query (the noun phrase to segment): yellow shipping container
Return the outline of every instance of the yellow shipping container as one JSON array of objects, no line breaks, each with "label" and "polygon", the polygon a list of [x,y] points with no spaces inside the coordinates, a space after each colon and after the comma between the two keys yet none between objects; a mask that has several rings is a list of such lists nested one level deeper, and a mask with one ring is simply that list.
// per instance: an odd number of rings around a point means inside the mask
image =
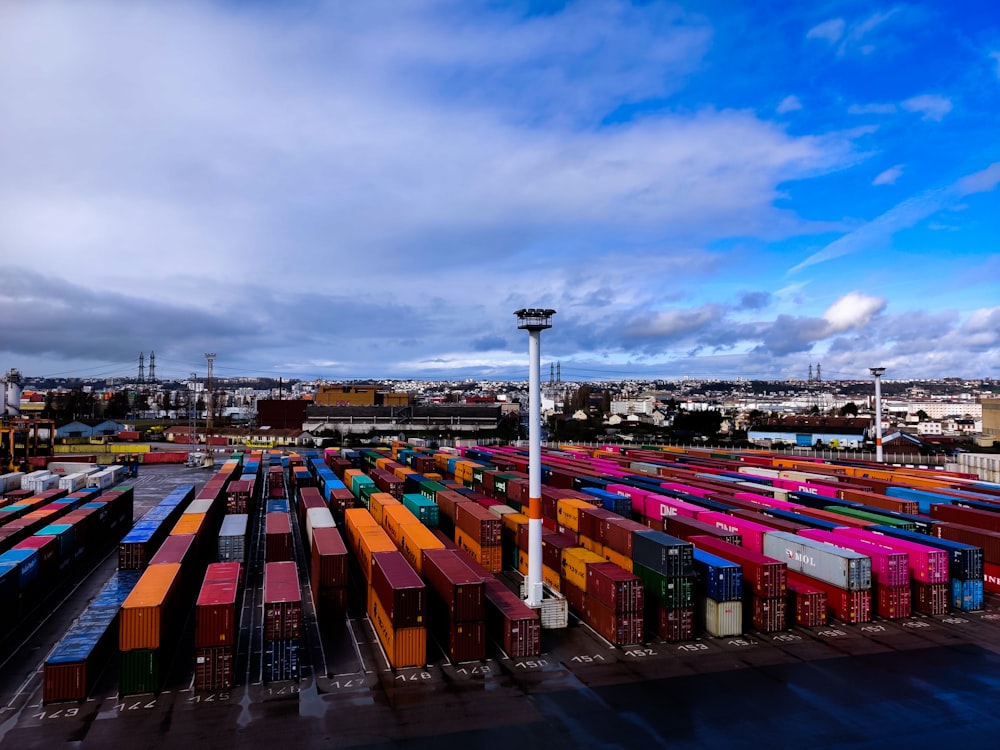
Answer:
[{"label": "yellow shipping container", "polygon": [[519,526],[528,524],[529,520],[526,514],[514,512],[503,516],[502,520],[504,527],[516,535],[518,531]]},{"label": "yellow shipping container", "polygon": [[383,647],[390,666],[397,669],[401,668],[422,666],[426,664],[427,640],[427,632],[425,627],[415,627],[396,629],[392,627],[385,608],[375,592],[369,588],[368,605],[368,615]]},{"label": "yellow shipping container", "polygon": [[356,549],[357,545],[357,540],[362,530],[368,528],[372,528],[381,529],[380,525],[376,522],[367,509],[363,508],[352,508],[345,511],[344,515],[345,519],[346,535],[347,543],[352,549]]},{"label": "yellow shipping container", "polygon": [[423,475],[427,480],[436,482],[440,482],[444,478],[441,473],[437,473],[431,472],[433,473],[427,473]]},{"label": "yellow shipping container", "polygon": [[460,529],[455,528],[455,544],[469,555],[478,563],[489,572],[498,573],[502,571],[502,548],[498,546],[483,547],[473,538]]},{"label": "yellow shipping container", "polygon": [[596,541],[587,537],[581,535],[579,538],[579,542],[582,547],[594,553],[603,557],[604,555],[604,549],[603,545]]},{"label": "yellow shipping container", "polygon": [[119,616],[119,650],[126,651],[137,649],[156,649],[160,647],[165,623],[164,620],[169,620],[176,603],[172,601],[179,579],[180,563],[166,563],[148,566],[122,605]]},{"label": "yellow shipping container", "polygon": [[593,504],[581,499],[573,498],[564,498],[557,501],[557,523],[561,526],[575,532],[579,530],[579,509],[594,506]]},{"label": "yellow shipping container", "polygon": [[[561,579],[558,572],[543,564],[542,569],[542,580],[553,589],[557,591],[561,591]],[[520,550],[517,562],[517,570],[527,578],[528,573],[528,554]]]},{"label": "yellow shipping container", "polygon": [[430,529],[422,524],[407,524],[400,527],[401,537],[398,547],[400,551],[418,574],[422,574],[423,551],[430,549],[443,549],[445,545],[434,534]]},{"label": "yellow shipping container", "polygon": [[384,513],[384,509],[389,506],[399,506],[403,504],[389,493],[378,492],[371,494],[369,502],[369,510],[373,518],[379,526],[383,525]]},{"label": "yellow shipping container", "polygon": [[182,515],[171,530],[170,535],[184,535],[188,534],[199,535],[204,527],[206,520],[206,514],[202,513],[187,513]]},{"label": "yellow shipping container", "polygon": [[581,547],[564,550],[562,557],[562,573],[565,580],[586,593],[587,587],[587,565],[594,563],[602,563],[606,562],[603,557]]},{"label": "yellow shipping container", "polygon": [[605,546],[604,551],[604,558],[606,561],[614,563],[628,572],[633,573],[632,560],[609,547]]},{"label": "yellow shipping container", "polygon": [[393,469],[393,473],[397,478],[405,480],[408,475],[414,474],[418,473],[410,467],[400,466]]}]

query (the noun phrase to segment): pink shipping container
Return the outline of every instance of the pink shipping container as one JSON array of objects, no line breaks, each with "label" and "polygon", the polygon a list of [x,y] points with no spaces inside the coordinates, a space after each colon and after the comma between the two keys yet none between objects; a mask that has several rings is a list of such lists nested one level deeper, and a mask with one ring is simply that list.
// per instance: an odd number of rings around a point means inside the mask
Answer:
[{"label": "pink shipping container", "polygon": [[637,512],[648,518],[657,519],[674,516],[680,516],[698,519],[700,513],[705,512],[705,508],[678,499],[652,493],[647,493],[643,498],[643,507],[637,510],[633,505],[633,512]]},{"label": "pink shipping container", "polygon": [[196,603],[195,648],[210,648],[222,646],[234,647],[236,640],[238,608],[237,603],[241,580],[241,568],[238,562],[212,564],[208,566]]},{"label": "pink shipping container", "polygon": [[995,564],[988,562],[984,562],[984,590],[993,593],[1000,593],[1000,565]]},{"label": "pink shipping container", "polygon": [[948,552],[921,544],[852,527],[845,527],[838,530],[838,533],[854,538],[864,540],[890,551],[902,551],[907,553],[910,573],[913,581],[928,584],[948,583],[949,578],[948,563]]},{"label": "pink shipping container", "polygon": [[266,513],[265,520],[265,559],[269,562],[291,561],[292,557],[292,542],[290,520],[288,513],[282,512]]},{"label": "pink shipping container", "polygon": [[815,529],[806,529],[798,534],[809,539],[825,542],[866,555],[871,559],[873,581],[882,586],[888,587],[909,586],[910,576],[908,554],[902,551],[895,552],[863,540],[842,534]]}]

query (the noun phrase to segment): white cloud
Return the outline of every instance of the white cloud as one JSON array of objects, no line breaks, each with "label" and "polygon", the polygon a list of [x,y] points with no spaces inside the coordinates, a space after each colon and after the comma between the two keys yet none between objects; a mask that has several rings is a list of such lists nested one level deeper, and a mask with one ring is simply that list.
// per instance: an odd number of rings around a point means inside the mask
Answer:
[{"label": "white cloud", "polygon": [[779,104],[776,109],[777,114],[782,114],[803,109],[799,98],[793,95],[788,95]]},{"label": "white cloud", "polygon": [[900,106],[907,111],[921,114],[923,120],[940,121],[952,110],[953,106],[950,100],[942,96],[930,94],[923,94],[902,101]]},{"label": "white cloud", "polygon": [[891,185],[896,183],[896,182],[903,172],[904,165],[899,164],[889,168],[877,175],[871,184],[875,186],[882,185]]},{"label": "white cloud", "polygon": [[844,33],[846,25],[844,19],[838,18],[823,22],[811,28],[806,35],[806,39],[820,39],[828,41],[830,44],[834,44],[840,40]]},{"label": "white cloud", "polygon": [[877,314],[885,309],[886,302],[884,298],[870,296],[860,292],[853,291],[838,299],[824,312],[823,318],[829,326],[827,336],[866,325]]},{"label": "white cloud", "polygon": [[1000,182],[1000,162],[995,162],[985,169],[964,178],[958,183],[958,190],[961,195],[967,195],[975,193],[988,192],[992,191]]}]

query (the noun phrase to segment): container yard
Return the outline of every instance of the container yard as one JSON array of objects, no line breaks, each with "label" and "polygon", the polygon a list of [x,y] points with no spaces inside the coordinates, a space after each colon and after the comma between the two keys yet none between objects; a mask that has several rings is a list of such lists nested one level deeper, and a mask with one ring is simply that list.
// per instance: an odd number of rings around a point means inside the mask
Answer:
[{"label": "container yard", "polygon": [[[0,506],[0,593],[7,613],[0,677],[4,700],[0,746],[33,747],[68,741],[88,747],[232,743],[257,747],[283,740],[299,747],[348,747],[443,741],[441,736],[488,732],[487,748],[517,742],[567,747],[643,742],[682,747],[743,746],[745,731],[770,731],[791,741],[849,708],[874,748],[894,739],[961,738],[974,747],[976,720],[990,731],[996,692],[980,688],[1000,663],[1000,588],[995,575],[1000,494],[978,492],[970,510],[966,476],[879,470],[870,495],[917,505],[892,507],[839,498],[838,478],[856,487],[868,480],[859,472],[823,475],[825,494],[798,491],[817,476],[775,476],[791,468],[761,465],[766,453],[734,471],[740,455],[660,449],[548,448],[542,455],[542,568],[545,584],[564,614],[560,623],[520,599],[528,558],[527,453],[516,446],[434,450],[399,443],[365,450],[233,453],[211,470],[163,465],[103,487],[65,473],[51,485],[44,472],[9,484],[13,502]],[[944,685],[979,719],[960,724],[922,709]],[[683,704],[685,721],[664,717],[664,698]],[[784,710],[801,726],[779,724]],[[783,496],[746,490],[752,483]],[[891,699],[892,717],[879,711]]]}]

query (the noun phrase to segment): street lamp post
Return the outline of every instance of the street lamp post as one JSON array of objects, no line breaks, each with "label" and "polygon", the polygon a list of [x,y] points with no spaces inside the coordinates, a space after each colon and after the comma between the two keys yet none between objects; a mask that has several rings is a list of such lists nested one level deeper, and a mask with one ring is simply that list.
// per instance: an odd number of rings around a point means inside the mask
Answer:
[{"label": "street lamp post", "polygon": [[551,327],[551,316],[556,313],[553,309],[525,308],[514,312],[518,319],[518,328],[529,331],[529,500],[528,513],[529,523],[528,576],[526,590],[526,604],[530,607],[541,607],[543,597],[542,574],[541,467],[540,335],[541,331]]},{"label": "street lamp post", "polygon": [[882,464],[883,460],[882,429],[882,418],[880,378],[885,371],[885,367],[871,367],[869,372],[874,376],[875,382],[875,405],[876,449],[876,461]]}]

